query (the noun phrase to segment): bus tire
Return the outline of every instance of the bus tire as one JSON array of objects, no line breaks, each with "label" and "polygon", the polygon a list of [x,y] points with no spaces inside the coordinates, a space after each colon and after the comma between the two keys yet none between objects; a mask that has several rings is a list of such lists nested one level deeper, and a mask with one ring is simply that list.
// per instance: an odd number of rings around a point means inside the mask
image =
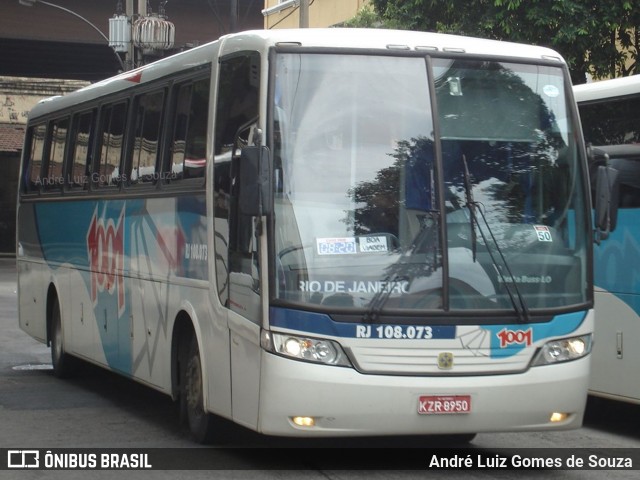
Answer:
[{"label": "bus tire", "polygon": [[201,361],[197,340],[194,334],[186,343],[187,347],[181,362],[181,383],[180,402],[181,416],[185,421],[194,440],[199,443],[204,444],[211,443],[214,439],[216,433],[214,423],[214,416],[204,410],[202,370]]},{"label": "bus tire", "polygon": [[58,378],[68,378],[73,374],[74,366],[74,360],[70,355],[65,352],[64,347],[61,316],[59,302],[56,296],[53,302],[51,313],[51,328],[50,333],[51,357],[54,376]]}]

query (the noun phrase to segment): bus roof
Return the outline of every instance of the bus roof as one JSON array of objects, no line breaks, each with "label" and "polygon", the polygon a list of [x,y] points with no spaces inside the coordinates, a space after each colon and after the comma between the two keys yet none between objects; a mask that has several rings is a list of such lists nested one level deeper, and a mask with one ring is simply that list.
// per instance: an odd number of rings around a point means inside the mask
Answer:
[{"label": "bus roof", "polygon": [[380,49],[422,50],[426,51],[433,50],[447,51],[463,53],[518,57],[528,57],[534,59],[545,57],[561,58],[560,54],[548,48],[493,40],[438,33],[401,30],[334,28],[312,28],[302,29],[255,30],[226,36],[222,39],[243,36],[252,36],[272,45],[287,43],[297,43],[304,47],[342,47]]},{"label": "bus roof", "polygon": [[437,51],[455,54],[471,54],[537,60],[554,60],[564,65],[564,60],[558,52],[545,47],[438,33],[397,30],[334,28],[254,30],[226,35],[217,40],[154,62],[134,70],[127,71],[83,88],[62,97],[53,97],[43,100],[32,109],[29,117],[34,118],[108,94],[127,89],[133,85],[164,77],[174,72],[207,64],[215,60],[218,51],[222,48],[224,54],[247,50],[267,51],[271,47],[279,45],[291,45],[304,47],[329,48],[345,48],[387,51],[392,50],[433,52]]},{"label": "bus roof", "polygon": [[573,86],[575,100],[579,103],[596,101],[602,99],[611,99],[636,94],[640,92],[640,74],[627,77],[622,77],[577,85]]}]

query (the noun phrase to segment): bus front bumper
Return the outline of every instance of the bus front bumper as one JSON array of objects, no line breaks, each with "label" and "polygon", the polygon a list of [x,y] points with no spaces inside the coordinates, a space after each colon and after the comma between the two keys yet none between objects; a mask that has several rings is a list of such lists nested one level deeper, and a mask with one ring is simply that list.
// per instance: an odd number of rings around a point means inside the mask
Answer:
[{"label": "bus front bumper", "polygon": [[[429,376],[417,377],[362,374],[351,368],[326,366],[291,360],[263,352],[262,365],[262,379],[258,430],[264,434],[282,436],[326,437],[330,436],[417,435],[578,429],[582,424],[587,397],[589,377],[589,356],[573,361],[533,368],[518,374],[466,376]],[[418,414],[420,401],[434,396],[464,398],[470,399],[470,412]],[[312,426],[300,426],[293,422],[296,417],[311,419]]]}]

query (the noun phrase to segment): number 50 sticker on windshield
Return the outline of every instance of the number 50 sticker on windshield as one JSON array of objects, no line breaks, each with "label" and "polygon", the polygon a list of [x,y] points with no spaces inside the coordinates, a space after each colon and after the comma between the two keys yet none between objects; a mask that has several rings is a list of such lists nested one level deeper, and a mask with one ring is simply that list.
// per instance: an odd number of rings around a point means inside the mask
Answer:
[{"label": "number 50 sticker on windshield", "polygon": [[553,242],[550,230],[548,226],[540,225],[535,225],[534,227],[538,240],[538,241],[545,242]]}]

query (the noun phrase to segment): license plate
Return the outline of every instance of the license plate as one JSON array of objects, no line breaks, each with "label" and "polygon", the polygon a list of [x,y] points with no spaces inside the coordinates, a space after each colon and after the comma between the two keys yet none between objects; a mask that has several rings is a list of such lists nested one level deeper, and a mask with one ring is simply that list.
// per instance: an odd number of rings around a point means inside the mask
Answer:
[{"label": "license plate", "polygon": [[418,404],[418,414],[430,415],[445,414],[463,414],[471,412],[471,395],[454,395],[452,396],[420,396]]}]

